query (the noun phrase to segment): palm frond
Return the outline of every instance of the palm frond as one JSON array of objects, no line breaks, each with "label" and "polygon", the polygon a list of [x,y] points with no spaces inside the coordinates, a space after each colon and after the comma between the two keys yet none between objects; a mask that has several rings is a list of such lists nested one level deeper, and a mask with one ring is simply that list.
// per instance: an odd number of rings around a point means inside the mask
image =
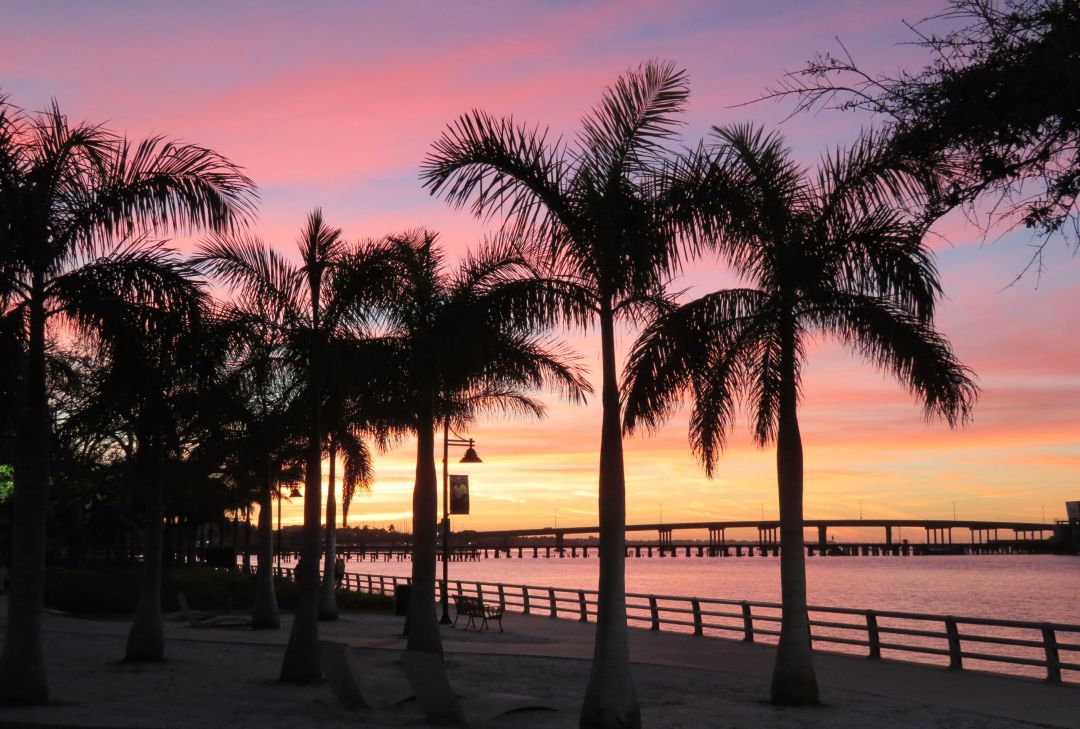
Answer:
[{"label": "palm frond", "polygon": [[199,244],[192,265],[214,276],[231,289],[237,290],[246,298],[257,305],[268,306],[274,311],[298,318],[303,305],[302,293],[303,279],[300,271],[271,247],[253,234],[242,233],[229,236],[214,234]]},{"label": "palm frond", "polygon": [[600,102],[582,121],[582,131],[579,136],[579,160],[602,188],[624,174],[635,175],[650,170],[665,156],[663,144],[675,138],[683,123],[679,117],[685,106],[689,93],[688,76],[671,61],[651,60],[620,76],[612,87],[606,90]]},{"label": "palm frond", "polygon": [[[175,251],[153,241],[141,237],[120,244],[111,252],[75,270],[55,278],[47,285],[46,294],[54,305],[54,311],[70,319],[87,332],[93,334],[109,330],[112,315],[121,321],[130,319],[130,314],[160,312],[182,317],[189,323],[196,318],[205,297],[202,282],[198,280],[196,273]],[[179,328],[187,325],[181,322]]]},{"label": "palm frond", "polygon": [[456,417],[452,417],[451,421],[454,427],[463,427],[474,421],[479,414],[500,414],[517,417],[530,416],[539,419],[546,417],[546,408],[543,402],[518,390],[512,389],[502,389],[493,386],[475,389],[461,394],[449,405],[449,412],[456,413]]},{"label": "palm frond", "polygon": [[824,239],[814,250],[823,274],[833,289],[889,298],[906,308],[927,323],[932,319],[936,303],[942,293],[933,254],[922,242],[924,230],[920,224],[912,224],[892,208],[883,207],[868,211],[834,213],[822,222]]},{"label": "palm frond", "polygon": [[941,211],[926,205],[943,197],[946,183],[940,168],[924,158],[918,159],[901,154],[897,149],[888,130],[864,130],[853,144],[838,148],[822,158],[818,168],[816,183],[816,195],[822,202],[822,217],[828,218],[834,208],[860,209],[865,210],[886,206],[917,214],[926,228]]},{"label": "palm frond", "polygon": [[645,329],[635,343],[627,360],[623,384],[624,428],[629,434],[642,426],[651,431],[657,430],[687,394],[709,379],[711,369],[730,367],[728,360],[737,355],[740,347],[760,328],[759,320],[767,308],[767,297],[760,292],[747,289],[734,289],[716,292],[686,304],[658,318]]},{"label": "palm frond", "polygon": [[91,242],[97,234],[129,234],[136,229],[165,229],[185,233],[200,229],[223,233],[235,232],[248,224],[254,215],[257,193],[253,182],[230,160],[207,148],[154,137],[134,145],[126,139],[117,142],[115,152],[108,157],[98,179],[86,188],[84,197],[73,208],[69,234]]},{"label": "palm frond", "polygon": [[713,127],[714,142],[684,161],[682,176],[686,179],[682,186],[693,191],[688,202],[701,204],[698,225],[703,242],[715,247],[730,263],[738,274],[764,285],[769,266],[765,256],[789,239],[799,199],[803,189],[802,170],[793,162],[780,134],[766,134],[763,128],[750,125]]},{"label": "palm frond", "polygon": [[574,230],[578,227],[574,213],[564,202],[562,148],[560,139],[549,144],[547,131],[518,124],[511,118],[497,118],[481,110],[474,110],[450,124],[437,141],[421,166],[421,180],[424,187],[458,209],[468,204],[476,217],[487,219],[499,216],[523,228],[529,228],[545,239],[555,234],[559,227]]},{"label": "palm frond", "polygon": [[926,418],[942,417],[951,428],[969,422],[978,393],[972,370],[959,362],[946,338],[934,330],[933,326],[887,299],[855,294],[834,294],[829,301],[806,313],[805,318],[824,331],[833,333],[875,365],[896,377],[923,405]]}]

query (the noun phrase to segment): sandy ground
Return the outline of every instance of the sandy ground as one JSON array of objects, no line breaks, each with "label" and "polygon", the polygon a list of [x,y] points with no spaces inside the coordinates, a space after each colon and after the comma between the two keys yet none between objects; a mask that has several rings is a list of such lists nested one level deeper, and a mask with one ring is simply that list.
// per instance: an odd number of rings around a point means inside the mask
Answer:
[{"label": "sandy ground", "polygon": [[[328,685],[294,686],[276,681],[288,630],[258,633],[241,629],[195,629],[177,621],[167,625],[168,661],[154,664],[121,663],[127,624],[121,621],[88,621],[52,615],[45,620],[45,645],[53,704],[36,708],[0,708],[0,726],[47,725],[101,727],[252,727],[428,727],[414,700],[391,709],[347,711],[339,705]],[[779,709],[767,704],[767,683],[756,673],[739,673],[734,665],[718,670],[636,663],[635,678],[645,727],[722,727],[739,728],[798,727],[807,729],[904,728],[993,729],[1036,725],[950,708],[845,690],[830,689],[825,706],[807,709]],[[511,729],[575,727],[588,675],[586,659],[537,655],[547,651],[558,655],[570,623],[547,620],[537,629],[481,634],[446,628],[447,664],[453,685],[464,690],[487,689],[527,694],[552,701],[558,710],[517,712],[486,723]],[[320,625],[321,636],[365,647],[362,654],[391,662],[401,648],[400,619],[381,614],[351,614],[336,623]]]}]

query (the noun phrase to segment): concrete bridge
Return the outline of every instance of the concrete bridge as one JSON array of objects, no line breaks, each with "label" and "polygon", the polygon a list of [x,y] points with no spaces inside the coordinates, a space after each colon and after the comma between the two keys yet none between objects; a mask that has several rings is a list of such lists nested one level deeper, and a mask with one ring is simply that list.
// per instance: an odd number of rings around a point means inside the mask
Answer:
[{"label": "concrete bridge", "polygon": [[[804,521],[804,529],[816,530],[817,540],[807,540],[805,548],[809,556],[896,556],[958,554],[1024,554],[1069,551],[1072,528],[1069,523],[1050,524],[1008,521],[889,519],[820,519]],[[627,526],[626,558],[691,556],[708,557],[779,556],[779,520],[726,521],[633,524]],[[567,536],[587,536],[599,533],[597,526],[555,527],[452,533],[450,558],[455,561],[505,557],[588,557],[597,553],[597,545],[566,540]],[[346,560],[371,561],[411,560],[411,538],[404,534],[393,544],[361,544],[339,543],[338,551]],[[855,541],[837,542],[829,539],[829,529],[852,528],[877,530],[881,537]],[[728,541],[727,530],[756,529],[757,541]],[[709,540],[675,540],[678,531],[706,531]],[[922,540],[900,539],[901,530],[906,528],[924,536]]]},{"label": "concrete bridge", "polygon": [[[804,529],[817,529],[817,541],[807,540],[806,547],[809,554],[879,554],[884,555],[970,553],[1022,553],[1054,551],[1055,545],[1066,543],[1068,525],[1012,521],[891,519],[813,519],[804,521]],[[779,553],[780,522],[776,520],[735,520],[725,521],[627,524],[627,556],[675,555],[682,551],[687,557],[696,552],[701,556],[742,556],[743,550],[748,554],[775,555]],[[588,557],[589,547],[565,544],[566,537],[598,534],[598,526],[585,526],[483,531],[470,533],[474,546],[484,551],[490,549],[512,551],[535,550],[537,538],[548,537],[559,555],[570,549],[572,557],[580,551]],[[852,528],[881,530],[883,539],[839,543],[829,540],[829,529]],[[728,542],[727,530],[752,529],[757,531],[757,543]],[[708,533],[708,542],[677,542],[673,536],[680,531],[703,531]],[[903,528],[923,532],[924,540],[918,541],[897,538]],[[642,536],[656,534],[656,540],[634,538],[639,532]],[[960,530],[962,534],[954,541],[954,530]]]}]

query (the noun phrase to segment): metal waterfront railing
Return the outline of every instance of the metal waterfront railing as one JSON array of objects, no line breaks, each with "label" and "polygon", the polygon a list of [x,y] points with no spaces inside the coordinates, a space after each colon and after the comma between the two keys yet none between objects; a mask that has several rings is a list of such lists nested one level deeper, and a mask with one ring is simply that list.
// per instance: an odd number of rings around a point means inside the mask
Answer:
[{"label": "metal waterfront railing", "polygon": [[[875,610],[809,606],[812,639],[816,648],[864,655],[872,659],[891,658],[944,665],[957,670],[966,668],[1031,676],[1044,676],[1049,682],[1080,682],[1080,625],[1048,623]],[[781,607],[779,603],[626,593],[629,623],[656,631],[666,630],[701,636],[733,638],[748,642],[774,642],[780,633]],[[508,611],[588,622],[596,617],[597,592],[593,590],[530,585],[451,580],[448,585],[452,595],[475,597],[499,605]],[[410,578],[390,575],[345,573],[343,588],[377,594],[392,594],[397,585],[410,583]],[[275,570],[281,577],[294,578],[294,569],[286,567]]]}]

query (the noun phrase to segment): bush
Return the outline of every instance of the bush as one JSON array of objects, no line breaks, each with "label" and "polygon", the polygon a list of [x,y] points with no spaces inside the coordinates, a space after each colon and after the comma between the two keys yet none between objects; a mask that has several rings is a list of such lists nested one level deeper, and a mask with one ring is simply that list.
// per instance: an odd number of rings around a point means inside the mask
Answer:
[{"label": "bush", "polygon": [[[118,567],[87,569],[50,567],[46,573],[45,606],[76,615],[130,614],[134,612],[139,588],[140,571],[138,567]],[[168,568],[163,575],[162,595],[163,611],[170,612],[178,611],[177,593],[184,593],[191,609],[242,612],[252,610],[256,578],[238,571],[200,567]],[[394,604],[391,597],[348,592],[338,590],[338,605],[341,610],[391,610]],[[278,578],[274,582],[279,605],[282,610],[294,610],[298,593],[294,582]]]}]

